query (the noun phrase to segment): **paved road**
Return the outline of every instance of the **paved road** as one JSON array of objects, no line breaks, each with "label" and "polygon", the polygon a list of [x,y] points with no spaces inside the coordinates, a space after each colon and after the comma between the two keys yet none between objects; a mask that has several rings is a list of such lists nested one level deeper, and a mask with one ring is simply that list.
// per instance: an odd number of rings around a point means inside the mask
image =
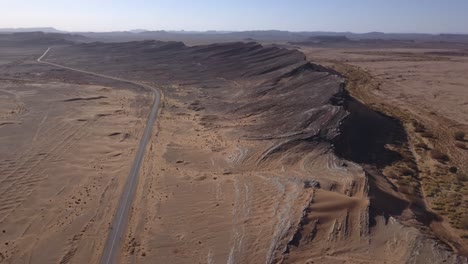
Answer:
[{"label": "paved road", "polygon": [[41,60],[49,53],[51,48],[49,48],[36,60],[39,62],[69,70],[75,71],[83,73],[123,82],[142,87],[153,92],[154,96],[154,100],[150,114],[147,120],[143,136],[141,140],[130,172],[127,181],[126,185],[121,195],[120,201],[111,225],[111,227],[100,261],[101,264],[109,264],[117,262],[120,254],[121,245],[123,240],[128,222],[129,215],[137,185],[138,175],[145,152],[146,147],[151,135],[152,128],[156,119],[161,99],[161,94],[156,88],[137,82],[101,74],[73,68]]}]

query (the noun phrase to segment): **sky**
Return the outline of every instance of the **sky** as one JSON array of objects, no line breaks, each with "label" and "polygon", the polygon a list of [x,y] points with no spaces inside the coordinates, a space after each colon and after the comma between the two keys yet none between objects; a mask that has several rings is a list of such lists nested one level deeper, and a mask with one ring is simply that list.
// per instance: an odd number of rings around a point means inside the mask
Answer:
[{"label": "sky", "polygon": [[52,27],[67,31],[120,31],[136,29],[201,31],[212,30],[235,31],[254,30],[323,31],[333,31],[342,32],[347,31],[359,33],[375,31],[391,33],[468,33],[468,0],[288,0],[232,0],[228,1],[218,0],[61,0],[0,0],[1,11],[0,28],[37,27]]}]

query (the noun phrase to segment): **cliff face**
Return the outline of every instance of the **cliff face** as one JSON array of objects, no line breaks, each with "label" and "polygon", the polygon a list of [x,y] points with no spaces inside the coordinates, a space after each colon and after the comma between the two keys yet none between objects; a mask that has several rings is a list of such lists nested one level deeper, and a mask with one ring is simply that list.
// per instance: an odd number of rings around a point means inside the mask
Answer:
[{"label": "cliff face", "polygon": [[[140,240],[156,249],[147,258],[156,261],[182,260],[168,253],[160,234],[185,230],[191,225],[202,236],[209,235],[203,249],[194,252],[192,257],[202,258],[207,255],[213,262],[244,263],[303,263],[307,261],[322,263],[366,263],[391,261],[395,263],[440,262],[466,261],[449,252],[447,247],[415,228],[402,225],[398,220],[403,215],[417,215],[412,218],[424,230],[425,220],[436,221],[422,208],[411,208],[411,204],[381,173],[381,169],[403,158],[387,146],[406,144],[406,136],[399,122],[371,110],[349,96],[345,89],[345,80],[335,72],[307,61],[301,52],[271,47],[265,47],[255,43],[231,43],[189,47],[177,42],[144,41],[124,43],[90,43],[54,49],[46,60],[69,66],[150,83],[164,90],[166,103],[160,127],[161,131],[171,131],[171,137],[159,136],[163,154],[158,162],[165,165],[162,179],[172,178],[176,186],[187,184],[179,182],[177,176],[208,174],[223,181],[192,181],[182,196],[175,196],[173,201],[155,201],[161,209],[157,212],[167,221],[165,226],[156,223],[154,219],[141,219],[155,235],[137,234]],[[219,202],[216,210],[188,207],[182,212],[170,215],[170,206],[191,204],[211,188],[217,188],[216,200],[223,189],[224,204]],[[215,217],[217,227],[227,227],[216,231],[210,230],[209,221]],[[179,164],[186,162],[187,166],[175,168],[171,161],[175,156]],[[181,242],[167,235],[166,239],[177,245]],[[215,238],[226,238],[224,245]],[[207,141],[197,141],[197,137],[206,137]],[[186,244],[180,246],[192,250]],[[191,239],[188,233],[184,239]],[[201,209],[204,215],[197,214]]]}]

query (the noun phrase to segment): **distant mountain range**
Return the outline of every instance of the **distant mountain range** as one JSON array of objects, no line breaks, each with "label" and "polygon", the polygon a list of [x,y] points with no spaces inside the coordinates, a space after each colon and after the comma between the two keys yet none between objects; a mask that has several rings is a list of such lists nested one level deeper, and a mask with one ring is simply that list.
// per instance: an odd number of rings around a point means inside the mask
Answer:
[{"label": "distant mountain range", "polygon": [[160,31],[151,31],[143,29],[136,29],[128,31],[104,32],[70,32],[58,30],[52,27],[40,27],[36,28],[0,28],[0,33],[25,32],[65,33],[72,34],[78,34],[88,39],[88,41],[127,41],[153,39],[161,40],[182,41],[200,41],[208,39],[214,42],[239,41],[290,42],[306,42],[315,41],[318,36],[322,42],[324,37],[326,41],[367,40],[406,40],[426,42],[437,42],[468,43],[468,34],[434,34],[412,33],[389,33],[375,32],[363,33],[341,32],[316,31],[310,32],[294,32],[275,30],[235,31]]},{"label": "distant mountain range", "polygon": [[127,32],[136,33],[141,33],[146,32],[149,30],[141,29],[132,29],[134,30],[130,30]]},{"label": "distant mountain range", "polygon": [[7,45],[7,46],[18,45],[32,44],[37,45],[50,45],[71,44],[79,42],[90,42],[90,40],[83,36],[75,34],[54,33],[34,32],[5,32],[0,35],[0,46]]},{"label": "distant mountain range", "polygon": [[58,30],[52,27],[38,27],[36,28],[0,28],[0,32],[10,33],[17,32],[35,32],[54,33],[68,33],[65,31]]}]

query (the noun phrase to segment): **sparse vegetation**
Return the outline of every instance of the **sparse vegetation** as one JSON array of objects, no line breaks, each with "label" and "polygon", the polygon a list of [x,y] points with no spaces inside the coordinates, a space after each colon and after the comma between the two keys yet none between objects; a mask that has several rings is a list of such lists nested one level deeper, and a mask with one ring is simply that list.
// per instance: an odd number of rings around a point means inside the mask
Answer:
[{"label": "sparse vegetation", "polygon": [[454,133],[454,139],[460,141],[464,141],[465,136],[465,132],[461,131],[458,131]]},{"label": "sparse vegetation", "polygon": [[[454,140],[455,136],[454,132],[461,128],[450,131],[446,131],[447,127],[439,127],[424,123],[410,113],[381,101],[378,97],[372,97],[372,92],[377,84],[367,72],[356,67],[345,65],[338,65],[337,68],[340,72],[344,72],[350,81],[347,87],[351,94],[356,98],[377,110],[397,118],[403,122],[410,141],[413,145],[416,165],[416,177],[408,176],[405,167],[412,169],[403,159],[386,169],[385,175],[398,186],[398,190],[409,197],[414,196],[418,191],[417,184],[421,184],[422,192],[426,197],[430,208],[446,219],[459,232],[462,228],[462,218],[468,215],[468,176],[462,173],[464,161],[465,157],[460,158],[457,153],[453,153],[453,162],[447,165],[450,159],[449,152],[455,146],[459,152],[468,148],[468,137],[461,140]],[[453,140],[454,144],[442,149],[435,146],[447,145],[446,139]],[[435,108],[428,113],[434,116],[439,116]],[[454,170],[451,166],[456,167],[456,172]],[[437,150],[432,151],[435,147]]]},{"label": "sparse vegetation", "polygon": [[457,173],[458,169],[457,167],[452,166],[449,168],[449,172],[453,173]]},{"label": "sparse vegetation", "polygon": [[466,229],[464,230],[468,230],[468,216],[464,216],[460,221],[460,224],[461,228]]},{"label": "sparse vegetation", "polygon": [[445,154],[438,150],[434,149],[432,151],[431,149],[430,155],[433,159],[438,160],[440,162],[446,162],[450,160],[450,158]]},{"label": "sparse vegetation", "polygon": [[414,176],[415,174],[415,173],[412,169],[405,167],[401,168],[400,169],[400,173],[405,176]]},{"label": "sparse vegetation", "polygon": [[421,136],[425,138],[431,138],[433,139],[437,137],[433,134],[433,133],[429,131],[424,131],[426,132],[421,133]]},{"label": "sparse vegetation", "polygon": [[413,130],[417,133],[422,133],[426,131],[426,128],[420,123],[416,121],[413,121],[413,125],[415,129]]},{"label": "sparse vegetation", "polygon": [[[436,185],[434,186],[427,186],[427,188],[425,190],[427,196],[429,197],[433,197],[442,190]],[[434,208],[432,209],[436,210],[438,209]]]},{"label": "sparse vegetation", "polygon": [[461,182],[467,182],[468,180],[468,175],[464,174],[466,173],[459,172],[456,176],[457,180]]},{"label": "sparse vegetation", "polygon": [[393,172],[388,172],[386,176],[391,179],[396,179],[394,180],[398,179],[398,176]]}]

